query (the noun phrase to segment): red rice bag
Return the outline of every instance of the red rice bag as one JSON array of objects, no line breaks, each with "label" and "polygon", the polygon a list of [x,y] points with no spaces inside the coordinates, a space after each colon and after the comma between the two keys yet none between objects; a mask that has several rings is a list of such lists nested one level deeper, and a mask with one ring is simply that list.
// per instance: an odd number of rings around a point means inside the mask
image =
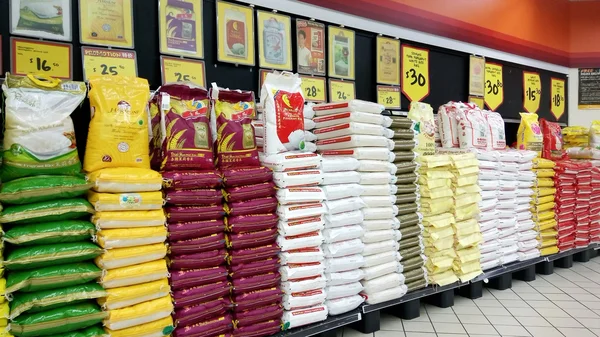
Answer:
[{"label": "red rice bag", "polygon": [[151,98],[148,104],[149,111],[150,115],[150,124],[152,132],[152,137],[150,141],[150,161],[151,167],[155,170],[160,170],[161,156],[161,116],[159,104],[159,95],[155,93]]},{"label": "red rice bag", "polygon": [[543,138],[543,142],[542,157],[548,159],[555,161],[557,160],[561,160],[566,158],[566,153],[563,147],[563,143],[561,126],[557,123],[553,122],[550,122],[543,117],[540,121],[540,126],[542,130]]},{"label": "red rice bag", "polygon": [[211,97],[213,101],[212,107],[211,126],[215,141],[216,163],[219,168],[226,169],[240,167],[256,167],[260,166],[255,138],[254,128],[252,124],[252,120],[255,115],[255,104],[254,93],[251,91],[230,90],[219,88],[214,84],[211,90]]},{"label": "red rice bag", "polygon": [[212,146],[213,142],[209,124],[209,98],[207,89],[187,84],[176,83],[178,84],[166,84],[160,87],[158,97],[158,104],[161,109],[161,161],[160,166],[161,170],[191,169],[195,170],[214,169],[214,163]]},{"label": "red rice bag", "polygon": [[226,188],[224,191],[225,200],[228,202],[239,202],[252,199],[256,199],[275,195],[275,185],[272,181],[268,182],[257,184]]},{"label": "red rice bag", "polygon": [[226,240],[225,238],[225,234],[222,232],[203,237],[190,239],[179,241],[171,241],[169,245],[169,249],[171,254],[177,255],[181,255],[204,252],[205,251],[213,251],[219,249],[224,248]]},{"label": "red rice bag", "polygon": [[274,243],[277,237],[278,233],[277,228],[268,229],[259,231],[247,232],[236,234],[229,234],[229,242],[228,244],[229,248],[240,249],[265,245],[270,243]]},{"label": "red rice bag", "polygon": [[263,198],[250,200],[238,202],[234,202],[226,204],[225,209],[229,216],[238,216],[254,214],[274,213],[276,211],[278,203],[276,197],[267,197]]},{"label": "red rice bag", "polygon": [[279,304],[272,304],[267,306],[249,310],[243,311],[238,311],[234,313],[234,316],[238,327],[250,326],[256,323],[268,320],[280,319],[283,313],[283,307]]},{"label": "red rice bag", "polygon": [[177,241],[190,239],[209,235],[225,231],[225,223],[222,218],[215,220],[211,220],[187,222],[168,223],[169,241]]},{"label": "red rice bag", "polygon": [[257,261],[246,263],[242,263],[230,266],[230,277],[234,280],[245,277],[279,271],[280,264],[280,260],[276,257],[272,257],[270,258],[262,259]]},{"label": "red rice bag", "polygon": [[274,320],[265,321],[258,323],[256,323],[250,326],[238,327],[233,333],[233,337],[260,337],[269,336],[275,334],[281,330],[281,319],[272,319]]},{"label": "red rice bag", "polygon": [[222,205],[212,205],[208,206],[169,206],[164,208],[169,223],[172,222],[185,222],[209,220],[216,219],[220,219],[225,216],[225,212]]},{"label": "red rice bag", "polygon": [[174,317],[178,325],[191,325],[196,324],[216,316],[220,316],[226,313],[232,306],[231,301],[227,298],[221,297],[213,300],[175,310]]},{"label": "red rice bag", "polygon": [[252,214],[248,215],[228,217],[225,219],[228,230],[233,233],[240,233],[245,232],[262,230],[272,228],[276,228],[279,218],[276,214]]},{"label": "red rice bag", "polygon": [[221,186],[222,179],[216,171],[169,171],[165,172],[162,172],[163,182],[163,189],[192,189],[215,188]]},{"label": "red rice bag", "polygon": [[253,248],[239,249],[233,249],[230,253],[229,261],[231,265],[237,265],[265,259],[275,256],[281,251],[277,244],[273,243],[268,245]]},{"label": "red rice bag", "polygon": [[173,337],[217,337],[215,336],[223,337],[231,337],[230,333],[233,328],[233,323],[231,315],[227,314],[212,320],[186,326],[182,325],[177,327],[173,332]]},{"label": "red rice bag", "polygon": [[275,303],[280,303],[283,295],[282,291],[277,287],[273,287],[271,288],[263,289],[251,292],[231,296],[235,306],[233,311],[243,311],[269,305]]},{"label": "red rice bag", "polygon": [[226,260],[228,255],[225,249],[217,250],[193,254],[181,255],[170,256],[170,269],[201,269],[205,268],[214,267],[223,264]]},{"label": "red rice bag", "polygon": [[273,175],[271,169],[264,167],[255,167],[249,168],[235,168],[223,170],[222,169],[223,183],[226,187],[232,187],[246,185],[257,184],[265,182],[271,182]]},{"label": "red rice bag", "polygon": [[175,291],[173,291],[172,296],[175,308],[181,308],[202,303],[223,297],[229,295],[231,288],[231,284],[226,281],[222,281],[214,283]]},{"label": "red rice bag", "polygon": [[234,295],[237,294],[250,292],[262,289],[276,287],[280,282],[281,278],[279,272],[272,272],[270,273],[264,274],[243,278],[239,278],[233,281],[233,286],[232,290]]},{"label": "red rice bag", "polygon": [[164,197],[167,204],[176,205],[186,206],[199,205],[209,205],[220,204],[222,200],[223,196],[221,190],[211,189],[196,189],[192,190],[174,190],[166,191]]},{"label": "red rice bag", "polygon": [[223,281],[227,281],[228,271],[224,265],[215,267],[200,269],[171,270],[171,278],[170,278],[172,290],[180,290],[186,288]]}]

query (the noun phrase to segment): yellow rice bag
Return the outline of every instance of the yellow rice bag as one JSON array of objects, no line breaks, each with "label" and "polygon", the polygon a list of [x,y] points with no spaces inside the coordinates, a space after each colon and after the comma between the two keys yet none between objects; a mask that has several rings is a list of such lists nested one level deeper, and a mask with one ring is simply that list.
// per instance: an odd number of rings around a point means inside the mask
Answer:
[{"label": "yellow rice bag", "polygon": [[557,246],[551,246],[544,248],[540,249],[541,256],[543,256],[555,254],[559,252],[559,250]]},{"label": "yellow rice bag", "polygon": [[431,179],[426,176],[421,175],[420,177],[419,175],[418,182],[419,186],[424,186],[431,189],[442,187],[451,187],[451,179],[445,179],[447,178],[441,179]]},{"label": "yellow rice bag", "polygon": [[125,25],[124,0],[105,0],[101,1],[86,1],[87,5],[87,13],[83,13],[89,21],[89,36],[86,37],[94,40],[105,41],[126,42],[125,36]]},{"label": "yellow rice bag", "polygon": [[535,173],[538,178],[550,178],[554,177],[555,173],[553,169],[533,169],[532,171]]},{"label": "yellow rice bag", "polygon": [[113,330],[119,330],[133,327],[139,325],[149,323],[170,316],[174,308],[170,295],[161,298],[152,300],[135,305],[119,309],[111,310],[110,309],[108,318],[105,319],[103,323],[106,328]]},{"label": "yellow rice bag", "polygon": [[452,236],[448,236],[440,239],[434,240],[424,235],[424,242],[426,247],[429,247],[439,251],[451,249],[454,245],[454,237]]},{"label": "yellow rice bag", "polygon": [[415,127],[417,144],[414,150],[417,153],[422,156],[431,156],[435,154],[435,122],[432,107],[428,104],[420,102],[411,102],[409,112],[407,117],[416,123]]},{"label": "yellow rice bag", "polygon": [[112,310],[126,307],[159,298],[169,295],[170,289],[169,283],[167,277],[161,280],[124,287],[113,288],[107,290],[108,295],[106,297],[98,299],[98,304],[102,306],[105,310]]},{"label": "yellow rice bag", "polygon": [[481,269],[481,266],[479,261],[474,261],[463,263],[461,263],[457,260],[455,260],[453,264],[453,269],[457,275],[457,276],[461,277],[461,275],[467,275]]},{"label": "yellow rice bag", "polygon": [[541,197],[549,195],[554,195],[556,192],[556,188],[547,188],[543,187],[545,188],[533,188],[534,194],[535,195],[539,197]]},{"label": "yellow rice bag", "polygon": [[482,241],[482,235],[480,232],[476,232],[465,236],[461,236],[457,237],[456,249],[462,249],[477,245],[478,244]]},{"label": "yellow rice bag", "polygon": [[110,212],[96,212],[92,217],[92,222],[98,229],[121,228],[146,227],[151,226],[164,226],[166,222],[166,217],[162,209],[158,210],[144,211],[132,211]]},{"label": "yellow rice bag", "polygon": [[453,196],[453,192],[451,188],[447,187],[442,187],[430,189],[425,186],[419,186],[419,191],[422,197],[427,197],[433,199],[444,198]]},{"label": "yellow rice bag", "polygon": [[166,241],[167,237],[167,228],[164,226],[155,226],[153,227],[125,228],[119,229],[110,229],[100,230],[96,235],[97,243],[103,248],[107,249],[131,247],[159,243]]},{"label": "yellow rice bag", "polygon": [[555,200],[555,196],[552,194],[553,195],[549,195],[540,197],[534,195],[532,198],[531,204],[533,205],[537,205],[544,204],[549,202],[553,202]]},{"label": "yellow rice bag", "polygon": [[472,193],[470,194],[465,194],[459,195],[455,197],[455,208],[458,208],[466,206],[472,204],[480,202],[482,198],[480,193]]},{"label": "yellow rice bag", "polygon": [[471,174],[473,175],[459,176],[453,176],[452,182],[457,186],[461,186],[474,185],[478,183],[479,175],[477,174]]},{"label": "yellow rice bag", "polygon": [[555,203],[553,202],[546,202],[548,203],[540,204],[535,206],[530,208],[530,209],[532,212],[533,213],[538,212],[542,212],[550,210],[553,210],[555,206]]},{"label": "yellow rice bag", "polygon": [[481,255],[479,247],[472,247],[470,248],[462,249],[456,251],[457,258],[458,259],[454,260],[462,264],[471,262],[475,261],[479,262],[481,257]]},{"label": "yellow rice bag", "polygon": [[455,232],[458,238],[459,237],[469,235],[476,232],[479,232],[480,228],[477,220],[475,219],[471,219],[463,221],[457,222],[453,225]]},{"label": "yellow rice bag", "polygon": [[539,187],[554,187],[554,182],[552,178],[539,178],[535,181],[534,185],[535,184],[534,186]]},{"label": "yellow rice bag", "polygon": [[556,164],[551,160],[543,158],[538,158],[535,158],[532,160],[534,169],[550,169],[554,168]]},{"label": "yellow rice bag", "polygon": [[435,242],[436,241],[449,237],[453,237],[454,235],[454,231],[451,225],[447,227],[438,228],[432,227],[428,227],[425,231],[423,235],[424,235],[424,237],[428,238]]},{"label": "yellow rice bag", "polygon": [[10,310],[9,303],[8,301],[3,302],[5,303],[0,304],[0,327],[6,327],[8,324],[8,319]]},{"label": "yellow rice bag", "polygon": [[426,261],[425,265],[429,272],[435,273],[442,272],[451,268],[453,264],[454,260],[453,258],[449,257],[439,256],[441,257],[434,257],[430,258]]},{"label": "yellow rice bag", "polygon": [[424,251],[426,256],[429,258],[438,257],[448,257],[453,259],[456,258],[456,253],[454,249],[434,250],[436,249],[428,248],[426,247]]},{"label": "yellow rice bag", "polygon": [[450,213],[441,213],[443,214],[435,215],[431,214],[423,217],[422,222],[423,226],[431,226],[437,228],[441,228],[451,226],[455,221],[454,216]]},{"label": "yellow rice bag", "polygon": [[421,167],[419,170],[419,174],[429,179],[452,179],[455,175],[449,171],[445,168],[441,169],[425,169]]},{"label": "yellow rice bag", "polygon": [[88,200],[94,207],[96,211],[115,211],[148,210],[161,210],[163,205],[163,197],[161,191],[151,192],[127,193],[111,194],[113,193],[101,193],[90,191],[88,194]]},{"label": "yellow rice bag", "polygon": [[92,172],[103,168],[118,167],[125,167],[150,168],[148,143],[149,137],[148,118],[146,107],[149,97],[149,86],[146,79],[133,77],[113,76],[91,76],[89,80],[90,89],[89,93],[91,116],[83,168],[87,172]]},{"label": "yellow rice bag", "polygon": [[161,259],[165,257],[167,253],[167,246],[163,243],[159,243],[155,244],[136,247],[120,248],[107,250],[100,256],[96,257],[95,261],[98,266],[103,269],[112,269],[124,267]]},{"label": "yellow rice bag", "polygon": [[473,279],[479,275],[482,274],[483,271],[482,271],[480,263],[472,262],[474,263],[471,263],[468,269],[471,270],[472,268],[472,271],[468,273],[462,274],[458,274],[457,276],[459,277],[460,281],[464,283]]},{"label": "yellow rice bag", "polygon": [[540,158],[543,145],[543,136],[538,121],[538,115],[533,113],[520,113],[521,121],[518,129],[517,138],[517,149],[524,150],[535,151]]},{"label": "yellow rice bag", "polygon": [[105,271],[100,282],[105,289],[128,286],[155,281],[168,277],[168,270],[166,261],[163,259],[153,261],[136,265],[119,268],[108,270]]},{"label": "yellow rice bag", "polygon": [[453,212],[455,217],[456,221],[461,221],[469,219],[475,217],[479,212],[479,207],[477,203],[474,203],[461,207],[454,208]]},{"label": "yellow rice bag", "polygon": [[172,317],[170,316],[158,320],[124,329],[118,330],[114,330],[106,329],[111,337],[135,337],[158,336],[169,336],[174,329],[173,325],[174,325]]},{"label": "yellow rice bag", "polygon": [[453,186],[455,191],[455,193],[457,196],[459,195],[475,193],[479,193],[481,192],[481,188],[477,185],[468,185],[466,186]]},{"label": "yellow rice bag", "polygon": [[448,270],[442,273],[433,274],[429,274],[428,276],[430,280],[430,283],[440,285],[438,286],[443,286],[448,285],[454,283],[458,281],[458,279],[453,270]]},{"label": "yellow rice bag", "polygon": [[553,219],[555,218],[555,214],[553,210],[548,210],[550,211],[546,211],[538,213],[534,213],[532,217],[533,221],[536,222],[540,223],[545,221],[548,220]]},{"label": "yellow rice bag", "polygon": [[476,157],[474,153],[467,153],[463,154],[451,155],[452,165],[453,167],[458,168],[474,167],[478,168],[479,164],[479,162]]},{"label": "yellow rice bag", "polygon": [[422,168],[426,168],[430,169],[438,167],[446,166],[450,166],[452,164],[451,157],[448,155],[435,155],[431,156],[421,156],[417,157],[417,162],[420,163]]},{"label": "yellow rice bag", "polygon": [[120,193],[125,192],[139,192],[160,191],[162,186],[162,177],[160,173],[152,170],[141,168],[107,168],[92,172],[88,175],[88,179],[94,184],[93,189],[98,192]]},{"label": "yellow rice bag", "polygon": [[454,202],[452,198],[433,199],[429,198],[421,198],[420,202],[421,204],[421,213],[431,215],[435,215],[445,213],[451,211]]},{"label": "yellow rice bag", "polygon": [[477,174],[479,173],[479,169],[478,166],[468,166],[470,167],[466,167],[458,168],[456,169],[458,176],[463,176]]}]

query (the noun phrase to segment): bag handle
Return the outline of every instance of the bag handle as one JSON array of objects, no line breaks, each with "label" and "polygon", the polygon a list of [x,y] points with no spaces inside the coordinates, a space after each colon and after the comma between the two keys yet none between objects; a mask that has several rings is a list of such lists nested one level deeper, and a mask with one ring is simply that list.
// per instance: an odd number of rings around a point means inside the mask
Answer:
[{"label": "bag handle", "polygon": [[27,77],[34,83],[39,86],[49,88],[53,88],[57,86],[61,83],[61,80],[59,79],[44,75],[45,74],[35,74],[29,73],[31,74],[27,74]]}]

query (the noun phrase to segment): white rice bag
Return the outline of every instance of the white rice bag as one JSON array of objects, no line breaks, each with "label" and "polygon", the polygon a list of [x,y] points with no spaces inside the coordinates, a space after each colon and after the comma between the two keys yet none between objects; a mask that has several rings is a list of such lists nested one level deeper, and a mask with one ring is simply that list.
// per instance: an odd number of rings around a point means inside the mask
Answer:
[{"label": "white rice bag", "polygon": [[483,114],[486,119],[488,123],[489,128],[488,143],[489,144],[488,149],[499,150],[503,150],[506,148],[506,144],[505,125],[502,116],[498,113],[492,111],[484,110]]},{"label": "white rice bag", "polygon": [[360,183],[360,174],[355,171],[348,171],[346,172],[327,172],[322,174],[322,185],[348,184],[353,183]]},{"label": "white rice bag", "polygon": [[501,247],[500,243],[497,239],[492,241],[483,243],[479,245],[480,250],[481,254],[492,252],[498,252]]},{"label": "white rice bag", "polygon": [[321,170],[324,172],[331,172],[352,171],[357,170],[360,164],[357,159],[349,157],[322,157],[321,164]]},{"label": "white rice bag", "polygon": [[439,107],[437,116],[439,128],[439,132],[442,145],[445,148],[458,148],[460,144],[459,142],[458,129],[458,122],[456,116],[455,107],[453,106],[454,102],[449,102],[449,103],[442,105]]},{"label": "white rice bag", "polygon": [[517,233],[517,237],[520,242],[524,242],[526,241],[533,240],[537,237],[538,233],[534,230],[526,230],[528,231],[519,232]]},{"label": "white rice bag", "polygon": [[501,263],[501,264],[505,265],[516,261],[519,260],[519,254],[517,253],[513,253],[511,254],[505,255],[500,259]]},{"label": "white rice bag", "polygon": [[361,112],[344,112],[342,113],[338,113],[326,116],[321,116],[313,118],[316,128],[323,128],[346,123],[355,122],[379,125],[386,127],[389,127],[392,123],[392,118],[378,114],[372,114]]},{"label": "white rice bag", "polygon": [[539,244],[539,243],[534,237],[534,239],[522,241],[518,242],[517,244],[520,252],[525,252],[534,249],[538,248]]},{"label": "white rice bag", "polygon": [[365,276],[362,280],[369,280],[373,279],[392,273],[403,273],[403,267],[398,261],[393,261],[382,264],[366,268],[360,268],[365,272]]},{"label": "white rice bag", "polygon": [[294,264],[290,264],[281,266],[279,270],[281,275],[281,281],[283,282],[292,280],[296,280],[314,277],[317,277],[323,273],[325,269],[325,265],[324,262],[313,262],[315,263]]},{"label": "white rice bag", "polygon": [[281,282],[281,288],[284,292],[284,293],[289,295],[293,293],[305,292],[316,289],[321,289],[326,287],[327,280],[323,274],[314,277],[300,280],[296,281],[291,281]]},{"label": "white rice bag", "polygon": [[347,284],[334,286],[328,286],[325,290],[326,295],[328,300],[334,299],[351,296],[359,294],[363,289],[362,283],[358,282],[355,282]]},{"label": "white rice bag", "polygon": [[391,163],[386,161],[374,160],[360,160],[359,165],[358,172],[388,172],[394,176],[397,170],[397,166]]},{"label": "white rice bag", "polygon": [[332,258],[326,258],[324,261],[325,266],[325,270],[329,273],[340,272],[352,270],[360,268],[364,265],[364,257],[360,254],[351,255]]},{"label": "white rice bag", "polygon": [[311,204],[284,205],[279,205],[276,212],[280,219],[286,221],[303,218],[314,217],[319,216],[326,213],[327,209],[324,203],[315,203]]},{"label": "white rice bag", "polygon": [[360,172],[360,185],[372,185],[391,184],[395,184],[397,180],[397,177],[389,172]]},{"label": "white rice bag", "polygon": [[393,131],[380,125],[352,122],[348,123],[340,124],[328,127],[315,129],[313,132],[317,137],[318,140],[328,139],[338,137],[350,135],[366,135],[383,136],[387,138],[392,138],[394,134]]},{"label": "white rice bag", "polygon": [[537,249],[530,249],[532,250],[522,252],[520,251],[517,253],[519,257],[519,261],[523,261],[539,257],[541,254],[539,250]]},{"label": "white rice bag", "polygon": [[458,126],[463,132],[459,132],[460,148],[471,148],[486,149],[488,140],[489,126],[486,119],[478,108],[472,109],[461,109],[458,113]]},{"label": "white rice bag", "polygon": [[365,302],[372,305],[400,298],[405,295],[408,289],[406,285],[401,285],[401,286],[393,288],[388,289],[374,294],[369,294]]},{"label": "white rice bag", "polygon": [[372,267],[377,265],[395,261],[399,262],[401,259],[400,253],[397,251],[387,251],[389,252],[384,252],[377,254],[365,256],[365,260],[364,267]]},{"label": "white rice bag", "polygon": [[376,220],[391,219],[398,214],[398,208],[395,204],[390,207],[364,208],[362,209],[364,220]]},{"label": "white rice bag", "polygon": [[372,231],[390,229],[399,229],[401,225],[399,220],[396,218],[394,218],[390,220],[386,219],[387,220],[371,220],[363,221],[362,224],[364,230],[367,231]]},{"label": "white rice bag", "polygon": [[344,241],[327,244],[322,244],[322,249],[324,253],[326,258],[340,257],[355,254],[359,254],[364,251],[365,246],[360,239],[354,239],[352,240]]},{"label": "white rice bag", "polygon": [[304,122],[304,130],[311,130],[315,129],[316,125],[316,123],[311,119],[306,119],[305,117]]},{"label": "white rice bag", "polygon": [[320,185],[323,181],[324,177],[322,171],[318,170],[299,170],[301,171],[279,172],[273,172],[273,182],[280,188]]},{"label": "white rice bag", "polygon": [[315,153],[297,152],[293,152],[280,153],[267,156],[259,152],[261,164],[271,169],[276,172],[296,171],[298,170],[315,169],[319,168],[321,160],[321,156]]},{"label": "white rice bag", "polygon": [[315,113],[313,109],[313,108],[315,104],[311,102],[308,102],[305,106],[303,111],[303,115],[305,119],[312,119],[315,117]]},{"label": "white rice bag", "polygon": [[363,190],[362,186],[358,184],[339,184],[337,185],[328,185],[321,187],[324,193],[327,200],[334,200],[352,197],[359,197]]},{"label": "white rice bag", "polygon": [[282,304],[285,310],[290,310],[296,308],[300,308],[312,306],[317,305],[325,301],[326,295],[324,289],[316,289],[298,293],[285,294],[283,295]]},{"label": "white rice bag", "polygon": [[499,182],[496,180],[480,180],[479,179],[478,184],[482,191],[487,190],[493,191],[497,190],[499,186]]},{"label": "white rice bag", "polygon": [[349,240],[360,238],[364,233],[362,226],[358,225],[353,225],[340,227],[328,228],[323,230],[322,233],[325,243],[330,243]]},{"label": "white rice bag", "polygon": [[395,195],[392,195],[388,196],[365,196],[361,197],[361,198],[367,207],[371,208],[378,207],[387,207],[392,205],[396,203],[396,197]]},{"label": "white rice bag", "polygon": [[323,140],[316,141],[317,150],[321,151],[326,150],[337,150],[358,147],[383,147],[392,150],[394,147],[394,141],[382,136],[360,135],[351,135],[349,136],[345,136]]},{"label": "white rice bag", "polygon": [[322,244],[323,240],[323,237],[320,231],[314,231],[316,232],[306,233],[301,235],[295,236],[287,236],[289,237],[279,236],[277,238],[277,243],[282,251],[287,251],[311,247],[316,247]]},{"label": "white rice bag", "polygon": [[387,229],[389,230],[368,231],[363,234],[362,239],[363,243],[371,243],[383,241],[390,239],[397,241],[401,240],[402,236],[399,230]]},{"label": "white rice bag", "polygon": [[299,203],[317,203],[321,202],[325,200],[325,194],[321,188],[316,186],[312,186],[308,187],[297,187],[277,189],[276,196],[279,204],[285,205]]},{"label": "white rice bag", "polygon": [[363,208],[365,205],[360,197],[352,197],[348,198],[334,200],[328,200],[324,202],[327,208],[328,214],[335,214],[357,210]]},{"label": "white rice bag", "polygon": [[335,214],[325,214],[325,228],[332,228],[351,225],[360,224],[363,222],[363,213],[359,210],[354,211],[346,212]]},{"label": "white rice bag", "polygon": [[361,282],[364,289],[364,293],[368,294],[372,294],[386,290],[391,288],[398,287],[404,284],[405,278],[403,274],[395,273],[391,273],[374,279],[366,280],[362,280]]},{"label": "white rice bag", "polygon": [[351,270],[342,272],[329,273],[325,273],[325,278],[326,276],[328,286],[334,286],[346,284],[356,282],[361,280],[364,276],[364,272],[360,269]]},{"label": "white rice bag", "polygon": [[354,158],[360,160],[381,160],[390,162],[394,161],[395,157],[394,153],[387,148],[381,147],[360,147],[356,148],[337,150],[330,150],[322,151],[321,155],[324,159],[325,157],[338,156],[345,156]]},{"label": "white rice bag", "polygon": [[360,196],[387,196],[396,194],[397,190],[397,186],[388,184],[384,184],[380,185],[363,185],[363,191]]},{"label": "white rice bag", "polygon": [[282,265],[289,264],[301,264],[308,263],[319,262],[324,260],[324,254],[320,247],[309,247],[285,252],[281,252],[279,255]]},{"label": "white rice bag", "polygon": [[285,236],[294,236],[303,234],[322,230],[324,227],[325,221],[323,216],[316,216],[314,217],[304,218],[296,220],[289,221],[281,220],[278,223],[278,230],[280,235]]},{"label": "white rice bag", "polygon": [[337,315],[345,313],[353,310],[357,308],[364,302],[364,298],[359,295],[354,295],[352,296],[344,297],[326,301],[325,304],[328,307],[330,315]]},{"label": "white rice bag", "polygon": [[327,318],[328,312],[327,306],[323,305],[289,311],[284,311],[282,316],[282,320],[283,324],[289,328],[294,328],[318,322],[325,320]]},{"label": "white rice bag", "polygon": [[374,114],[380,114],[385,108],[384,106],[376,103],[355,99],[343,102],[331,103],[325,103],[317,104],[312,107],[317,117],[318,116],[328,115],[341,112],[353,111],[357,111]]},{"label": "white rice bag", "polygon": [[390,239],[385,241],[366,244],[365,243],[362,252],[363,256],[367,256],[386,252],[391,251],[397,251],[399,247],[399,243],[392,239]]}]

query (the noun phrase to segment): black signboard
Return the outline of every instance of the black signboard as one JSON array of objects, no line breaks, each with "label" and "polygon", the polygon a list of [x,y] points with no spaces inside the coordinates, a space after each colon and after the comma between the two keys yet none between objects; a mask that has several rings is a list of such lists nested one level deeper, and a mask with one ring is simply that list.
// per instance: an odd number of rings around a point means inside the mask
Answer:
[{"label": "black signboard", "polygon": [[600,109],[600,68],[581,68],[579,71],[579,79],[578,102],[578,107],[581,109]]}]

